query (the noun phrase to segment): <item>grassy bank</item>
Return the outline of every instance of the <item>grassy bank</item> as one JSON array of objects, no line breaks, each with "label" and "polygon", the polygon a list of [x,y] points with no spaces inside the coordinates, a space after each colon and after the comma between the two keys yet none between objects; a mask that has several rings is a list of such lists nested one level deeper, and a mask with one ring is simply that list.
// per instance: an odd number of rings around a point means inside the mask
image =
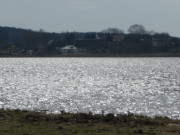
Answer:
[{"label": "grassy bank", "polygon": [[36,112],[27,111],[11,110],[4,110],[0,109],[0,135],[74,135],[114,135],[134,135],[138,134],[151,135],[180,135],[180,121],[176,120],[172,120],[168,118],[159,117],[151,118],[143,116],[136,116],[132,114],[124,115],[119,115],[115,117],[113,114],[103,115],[96,115],[79,113],[77,114],[63,113],[58,115],[48,114]]}]

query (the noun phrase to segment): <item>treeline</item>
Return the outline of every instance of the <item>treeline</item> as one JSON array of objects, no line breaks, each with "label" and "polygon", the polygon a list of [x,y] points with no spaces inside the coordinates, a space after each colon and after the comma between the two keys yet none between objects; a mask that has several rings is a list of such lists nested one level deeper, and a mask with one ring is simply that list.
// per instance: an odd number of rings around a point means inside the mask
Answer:
[{"label": "treeline", "polygon": [[168,33],[157,33],[153,31],[148,31],[141,25],[136,24],[131,26],[128,30],[128,35],[124,31],[117,28],[109,28],[100,32],[91,32],[87,33],[75,32],[50,33],[43,30],[35,31],[16,28],[6,27],[0,27],[0,55],[15,55],[24,54],[30,50],[33,54],[41,56],[46,55],[52,55],[61,53],[57,51],[57,49],[67,45],[74,45],[84,53],[93,53],[100,54],[98,53],[109,54],[128,54],[151,53],[180,53],[180,38],[170,36]]},{"label": "treeline", "polygon": [[109,47],[111,53],[179,53],[180,51],[180,39],[175,37],[171,37],[167,34],[157,34],[153,35],[143,34],[129,34],[125,35],[123,40],[117,43],[112,43],[111,47],[110,45]]}]

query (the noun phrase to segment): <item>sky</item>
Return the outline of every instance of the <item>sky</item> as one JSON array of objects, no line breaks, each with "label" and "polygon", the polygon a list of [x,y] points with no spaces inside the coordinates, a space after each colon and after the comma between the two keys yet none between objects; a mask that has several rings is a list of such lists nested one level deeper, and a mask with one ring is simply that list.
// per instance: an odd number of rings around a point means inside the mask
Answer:
[{"label": "sky", "polygon": [[109,27],[115,27],[123,30],[126,32],[131,25],[136,24],[140,24],[144,26],[148,30],[153,30],[157,32],[167,32],[171,35],[180,37],[180,19],[179,15],[180,11],[180,0],[0,0],[0,26],[6,26],[22,28],[36,30],[42,29],[48,32],[64,32],[68,31],[85,32],[98,32]]}]

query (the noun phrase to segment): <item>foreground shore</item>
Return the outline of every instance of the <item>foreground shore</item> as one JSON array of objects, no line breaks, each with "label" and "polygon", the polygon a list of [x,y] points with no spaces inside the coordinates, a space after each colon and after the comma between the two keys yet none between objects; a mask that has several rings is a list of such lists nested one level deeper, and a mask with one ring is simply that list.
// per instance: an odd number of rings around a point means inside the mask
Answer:
[{"label": "foreground shore", "polygon": [[124,115],[117,115],[116,118],[113,114],[103,115],[94,115],[90,113],[88,114],[81,113],[73,114],[67,113],[61,112],[63,113],[57,115],[51,114],[47,114],[40,112],[23,111],[17,110],[4,110],[0,109],[0,135],[118,135],[122,134],[123,135],[134,135],[138,134],[151,135],[180,135],[180,120],[172,120],[168,118],[164,117],[159,117],[151,118],[143,116],[136,116],[132,114]]}]

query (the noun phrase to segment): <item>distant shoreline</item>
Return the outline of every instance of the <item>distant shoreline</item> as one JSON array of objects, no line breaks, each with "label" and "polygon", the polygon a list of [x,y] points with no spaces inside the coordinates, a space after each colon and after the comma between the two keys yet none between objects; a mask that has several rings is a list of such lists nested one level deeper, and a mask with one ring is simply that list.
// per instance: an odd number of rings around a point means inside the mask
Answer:
[{"label": "distant shoreline", "polygon": [[63,57],[180,57],[180,56],[179,52],[178,54],[166,53],[146,53],[142,54],[63,54],[49,55],[45,55],[41,56],[37,55],[8,55],[0,56],[0,58],[15,58],[28,57],[26,58],[31,57],[29,58],[36,57],[41,57],[39,58],[43,57],[41,58],[46,57],[60,57],[58,58]]}]

